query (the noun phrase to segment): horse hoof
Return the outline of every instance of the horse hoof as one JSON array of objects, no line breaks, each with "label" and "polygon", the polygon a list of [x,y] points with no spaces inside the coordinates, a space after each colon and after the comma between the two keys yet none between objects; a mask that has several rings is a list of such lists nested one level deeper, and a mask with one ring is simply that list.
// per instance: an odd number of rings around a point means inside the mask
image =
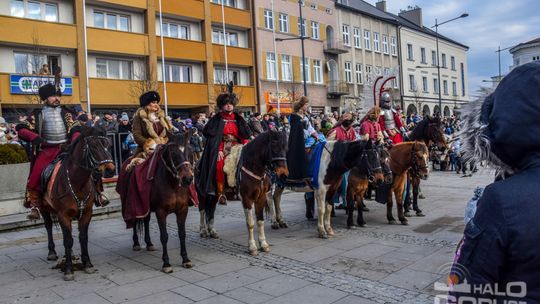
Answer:
[{"label": "horse hoof", "polygon": [[334,234],[335,234],[333,229],[332,228],[328,228],[330,229],[327,229],[327,235],[330,236],[334,236]]},{"label": "horse hoof", "polygon": [[203,238],[208,238],[208,233],[205,231],[201,231],[200,233],[200,237]]},{"label": "horse hoof", "polygon": [[328,235],[325,233],[319,233],[319,238],[326,239],[328,239]]},{"label": "horse hoof", "polygon": [[279,222],[279,227],[282,228],[288,228],[288,226],[286,222]]},{"label": "horse hoof", "polygon": [[96,272],[97,270],[93,267],[87,267],[84,269],[85,273],[90,274],[92,274]]},{"label": "horse hoof", "polygon": [[396,225],[397,223],[397,221],[395,220],[390,220],[387,222],[391,225]]},{"label": "horse hoof", "polygon": [[133,245],[133,251],[140,251],[141,249],[140,245]]},{"label": "horse hoof", "polygon": [[356,229],[356,226],[354,225],[347,225],[347,229],[351,229],[352,230]]},{"label": "horse hoof", "polygon": [[219,239],[219,234],[218,236],[217,232],[213,231],[211,232],[210,233],[210,237],[213,239]]},{"label": "horse hoof", "polygon": [[405,212],[404,215],[406,217],[412,217],[412,214],[409,212]]},{"label": "horse hoof", "polygon": [[193,267],[193,265],[191,261],[183,263],[182,262],[182,267],[186,268],[188,269]]},{"label": "horse hoof", "polygon": [[166,267],[164,267],[162,268],[162,272],[166,273],[168,274],[173,272],[173,268],[170,266]]},{"label": "horse hoof", "polygon": [[263,246],[265,247],[261,247],[261,251],[266,252],[264,253],[270,252],[270,247],[268,246]]},{"label": "horse hoof", "polygon": [[155,246],[153,245],[148,246],[146,247],[147,251],[156,251],[157,250]]},{"label": "horse hoof", "polygon": [[403,220],[399,222],[401,222],[401,225],[409,225],[408,221],[407,220]]},{"label": "horse hoof", "polygon": [[66,281],[73,281],[74,279],[74,274],[72,273],[68,273],[70,274],[64,274],[63,278],[65,282]]},{"label": "horse hoof", "polygon": [[249,252],[251,256],[258,256],[258,250],[254,249],[256,250],[250,250]]},{"label": "horse hoof", "polygon": [[47,260],[50,261],[54,261],[58,260],[58,257],[56,253],[49,253],[47,257]]},{"label": "horse hoof", "polygon": [[272,223],[271,228],[275,230],[279,229],[280,227],[280,225],[276,222],[277,223]]},{"label": "horse hoof", "polygon": [[358,224],[358,226],[364,228],[368,226],[366,223],[361,223],[363,224]]},{"label": "horse hoof", "polygon": [[424,216],[426,215],[421,212],[417,212],[416,215],[418,217],[426,217]]}]

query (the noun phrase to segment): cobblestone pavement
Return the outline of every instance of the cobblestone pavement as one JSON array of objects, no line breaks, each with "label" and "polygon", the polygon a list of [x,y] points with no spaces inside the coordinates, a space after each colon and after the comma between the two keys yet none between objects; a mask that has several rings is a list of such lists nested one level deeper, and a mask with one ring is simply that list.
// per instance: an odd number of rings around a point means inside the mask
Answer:
[{"label": "cobblestone pavement", "polygon": [[[151,230],[154,243],[159,251],[132,251],[131,231],[126,230],[123,221],[117,217],[91,222],[89,251],[93,262],[98,271],[94,274],[77,273],[75,282],[64,282],[58,270],[50,269],[56,264],[46,261],[47,247],[45,230],[41,228],[10,232],[0,234],[0,303],[224,303],[307,303],[311,304],[328,303],[433,303],[433,282],[445,282],[444,277],[463,229],[464,208],[475,187],[487,184],[492,178],[491,172],[481,171],[474,176],[464,178],[454,173],[433,172],[429,180],[423,182],[422,189],[427,198],[419,201],[426,216],[409,218],[409,226],[387,224],[385,218],[386,207],[368,200],[371,211],[364,214],[369,227],[346,230],[344,210],[336,210],[337,217],[332,219],[336,235],[328,240],[318,239],[315,222],[304,219],[303,195],[298,193],[285,194],[282,205],[289,229],[273,230],[266,224],[267,237],[271,245],[271,252],[252,257],[247,252],[247,234],[243,211],[239,202],[229,202],[228,206],[218,206],[215,224],[221,239],[201,239],[198,234],[198,211],[190,209],[187,238],[188,253],[195,266],[190,270],[180,267],[179,244],[174,216],[169,216],[169,253],[174,271],[171,275],[159,271],[162,264],[158,229],[154,222]],[[63,252],[60,228],[54,229],[58,253]],[[77,243],[75,253],[80,251]]]}]

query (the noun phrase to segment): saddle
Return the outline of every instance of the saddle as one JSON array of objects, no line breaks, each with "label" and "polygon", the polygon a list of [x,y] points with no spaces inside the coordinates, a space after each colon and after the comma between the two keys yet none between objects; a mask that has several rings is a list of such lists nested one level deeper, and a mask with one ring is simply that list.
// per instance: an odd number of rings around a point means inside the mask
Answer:
[{"label": "saddle", "polygon": [[[61,163],[68,155],[67,153],[63,153],[59,155],[50,163],[50,164],[46,166],[44,170],[42,171],[41,178],[40,183],[41,181],[41,189],[45,192],[47,189],[52,176],[58,163]],[[58,168],[55,170],[58,171]]]}]

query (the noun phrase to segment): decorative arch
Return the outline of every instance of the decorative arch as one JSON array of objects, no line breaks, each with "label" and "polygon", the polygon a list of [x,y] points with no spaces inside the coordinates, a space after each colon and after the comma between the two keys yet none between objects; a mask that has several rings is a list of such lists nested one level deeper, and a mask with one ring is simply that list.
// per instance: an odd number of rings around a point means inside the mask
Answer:
[{"label": "decorative arch", "polygon": [[339,81],[340,79],[339,75],[339,70],[337,62],[333,59],[331,59],[327,61],[327,66],[329,74],[328,76],[330,81]]},{"label": "decorative arch", "polygon": [[449,107],[447,106],[444,107],[444,113],[443,111],[444,117],[449,117],[451,116]]},{"label": "decorative arch", "polygon": [[411,115],[412,114],[417,114],[418,112],[418,111],[415,105],[413,104],[409,104],[407,108],[407,109],[406,113],[407,117]]},{"label": "decorative arch", "polygon": [[329,26],[326,27],[326,34],[327,44],[330,48],[334,42],[334,31],[333,27],[329,25]]},{"label": "decorative arch", "polygon": [[422,109],[423,115],[423,116],[430,115],[431,115],[430,109],[428,105],[424,105]]}]

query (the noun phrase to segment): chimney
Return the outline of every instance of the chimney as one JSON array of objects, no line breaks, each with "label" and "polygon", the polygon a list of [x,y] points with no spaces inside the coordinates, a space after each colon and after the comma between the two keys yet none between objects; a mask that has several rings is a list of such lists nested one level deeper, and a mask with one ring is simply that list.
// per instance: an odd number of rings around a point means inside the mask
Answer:
[{"label": "chimney", "polygon": [[387,1],[383,0],[376,3],[376,8],[384,12],[386,12],[386,2]]},{"label": "chimney", "polygon": [[408,10],[401,11],[398,15],[417,25],[417,26],[421,27],[423,26],[422,21],[422,10],[420,7],[416,6],[417,7],[409,7]]}]

